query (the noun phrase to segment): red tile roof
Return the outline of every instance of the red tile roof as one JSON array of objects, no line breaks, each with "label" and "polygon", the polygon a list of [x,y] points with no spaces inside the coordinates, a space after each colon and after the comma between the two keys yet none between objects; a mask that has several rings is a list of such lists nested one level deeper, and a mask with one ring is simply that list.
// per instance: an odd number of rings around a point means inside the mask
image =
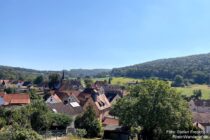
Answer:
[{"label": "red tile roof", "polygon": [[6,105],[11,104],[29,104],[30,103],[30,99],[29,94],[21,94],[15,93],[17,94],[4,94],[3,98],[6,103]]},{"label": "red tile roof", "polygon": [[119,126],[119,120],[115,118],[105,117],[104,122],[103,120],[103,125],[115,126]]},{"label": "red tile roof", "polygon": [[52,94],[54,95],[50,95],[58,102],[62,102],[62,101],[56,94]]},{"label": "red tile roof", "polygon": [[0,93],[0,97],[3,97],[5,94],[6,93]]}]

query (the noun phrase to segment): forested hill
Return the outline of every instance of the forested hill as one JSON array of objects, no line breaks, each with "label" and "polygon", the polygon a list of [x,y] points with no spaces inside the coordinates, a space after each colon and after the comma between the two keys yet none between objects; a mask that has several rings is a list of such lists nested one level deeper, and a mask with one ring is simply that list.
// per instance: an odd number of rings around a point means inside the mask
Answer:
[{"label": "forested hill", "polygon": [[[33,79],[37,76],[42,75],[45,77],[48,77],[49,74],[54,73],[58,73],[62,74],[62,71],[41,71],[30,69],[16,67],[4,66],[0,66],[0,79],[25,79],[23,80]],[[104,76],[108,74],[111,70],[105,69],[74,69],[70,70],[65,70],[65,77],[68,78],[77,77],[94,76]]]},{"label": "forested hill", "polygon": [[40,71],[29,69],[22,68],[16,67],[4,66],[0,66],[0,79],[30,79],[35,77],[39,75],[43,75],[47,73],[46,71]]},{"label": "forested hill", "polygon": [[72,70],[68,71],[70,77],[79,77],[92,76],[103,77],[107,75],[109,75],[109,74],[111,70],[112,69],[70,69]]},{"label": "forested hill", "polygon": [[175,58],[166,59],[162,59],[154,61],[144,63],[126,67],[120,68],[115,68],[111,71],[111,75],[114,76],[120,76],[136,78],[146,78],[157,77],[161,79],[169,80],[173,80],[177,76],[175,75],[180,75],[186,80],[192,83],[200,83],[198,84],[205,83],[210,83],[210,53],[206,54],[194,55],[191,56]]}]

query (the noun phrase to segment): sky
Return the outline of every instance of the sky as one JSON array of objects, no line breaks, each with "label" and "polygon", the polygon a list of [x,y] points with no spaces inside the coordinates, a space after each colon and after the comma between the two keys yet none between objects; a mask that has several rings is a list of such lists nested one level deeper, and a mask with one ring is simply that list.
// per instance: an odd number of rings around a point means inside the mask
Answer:
[{"label": "sky", "polygon": [[126,66],[140,63],[158,59],[185,56],[195,54],[210,53],[210,0],[0,0],[0,65],[30,68],[40,70],[56,70],[82,68],[90,69],[97,68],[113,68]]}]

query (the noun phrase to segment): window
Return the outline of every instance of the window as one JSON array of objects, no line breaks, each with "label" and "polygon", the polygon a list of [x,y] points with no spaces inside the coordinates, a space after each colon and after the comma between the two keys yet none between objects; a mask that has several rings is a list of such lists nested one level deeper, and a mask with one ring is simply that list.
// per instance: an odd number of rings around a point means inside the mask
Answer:
[{"label": "window", "polygon": [[80,106],[77,102],[74,102],[70,103],[72,107],[79,107]]}]

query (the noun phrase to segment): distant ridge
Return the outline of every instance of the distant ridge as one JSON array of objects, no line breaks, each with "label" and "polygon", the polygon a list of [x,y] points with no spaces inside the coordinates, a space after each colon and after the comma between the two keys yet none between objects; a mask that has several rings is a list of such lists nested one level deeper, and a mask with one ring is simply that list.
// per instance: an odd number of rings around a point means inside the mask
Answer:
[{"label": "distant ridge", "polygon": [[[185,80],[185,82],[203,84],[205,83],[210,84],[210,53],[205,54],[201,54],[182,57],[163,59],[156,60],[139,64],[134,65],[120,68],[113,68],[112,70],[108,69],[79,69],[65,70],[65,75],[67,78],[72,77],[80,77],[93,76],[102,77],[108,75],[119,77],[122,76],[122,77],[143,78],[156,78],[164,80],[173,80],[178,75],[182,76]],[[0,66],[0,79],[17,79],[21,78],[26,79],[30,79],[34,78],[39,75],[42,75],[46,77],[51,73],[61,73],[61,71],[42,71],[24,68],[16,67],[4,66]]]},{"label": "distant ridge", "polygon": [[[41,75],[45,76],[46,78],[49,74],[54,73],[63,73],[60,71],[46,71],[36,70],[24,68],[17,67],[5,66],[0,65],[0,79],[34,79],[36,76]],[[75,78],[77,77],[94,76],[102,74],[106,74],[112,70],[106,69],[73,69],[71,70],[64,70],[65,72],[65,76],[66,78],[75,77]]]}]

